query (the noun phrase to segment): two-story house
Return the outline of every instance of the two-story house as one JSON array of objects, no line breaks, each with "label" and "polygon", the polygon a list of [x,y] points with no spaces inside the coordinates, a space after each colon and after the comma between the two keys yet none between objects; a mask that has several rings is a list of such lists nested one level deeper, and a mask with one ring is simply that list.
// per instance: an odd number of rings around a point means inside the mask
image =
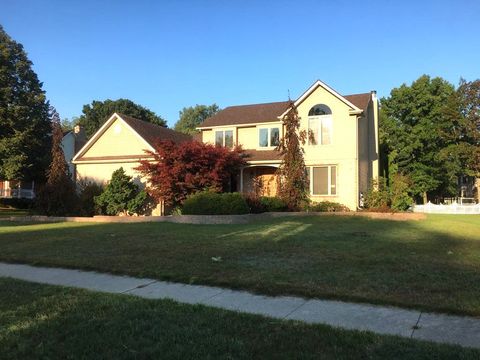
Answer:
[{"label": "two-story house", "polygon": [[[304,157],[308,175],[311,201],[331,201],[341,203],[355,211],[361,204],[361,196],[366,193],[371,180],[378,177],[379,158],[378,135],[378,104],[375,90],[368,93],[343,96],[321,81],[317,81],[294,102],[299,114],[302,129],[313,135],[304,146]],[[284,128],[281,120],[288,110],[288,101],[228,107],[207,119],[199,127],[202,141],[228,147],[239,145],[249,154],[248,166],[241,170],[234,182],[234,190],[245,192],[259,191],[262,195],[271,196],[276,194],[278,184],[276,171],[282,160],[280,154],[275,149],[284,134]]]}]

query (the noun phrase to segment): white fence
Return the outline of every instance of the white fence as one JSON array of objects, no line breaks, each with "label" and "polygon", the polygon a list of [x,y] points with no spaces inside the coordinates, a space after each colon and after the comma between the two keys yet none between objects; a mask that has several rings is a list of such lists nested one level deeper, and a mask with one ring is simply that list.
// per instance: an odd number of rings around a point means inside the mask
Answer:
[{"label": "white fence", "polygon": [[451,204],[446,205],[442,204],[436,205],[429,202],[425,205],[414,205],[413,210],[414,212],[425,213],[448,214],[480,214],[480,204],[459,204],[455,202]]},{"label": "white fence", "polygon": [[34,190],[30,189],[21,189],[15,188],[13,189],[0,189],[0,198],[22,198],[33,199],[35,196]]}]

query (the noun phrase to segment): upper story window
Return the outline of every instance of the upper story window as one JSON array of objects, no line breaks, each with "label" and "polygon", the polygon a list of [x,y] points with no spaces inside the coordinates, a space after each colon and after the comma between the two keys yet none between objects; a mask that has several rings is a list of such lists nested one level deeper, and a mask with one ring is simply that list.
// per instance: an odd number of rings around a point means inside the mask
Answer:
[{"label": "upper story window", "polygon": [[263,128],[259,128],[259,148],[275,147],[279,145],[280,139],[280,128],[278,127],[261,127]]},{"label": "upper story window", "polygon": [[331,144],[332,140],[332,113],[330,109],[327,105],[321,104],[317,104],[311,108],[308,114],[308,128],[311,135],[309,138],[309,145],[315,145],[319,144],[326,145]]},{"label": "upper story window", "polygon": [[220,130],[215,132],[215,142],[216,146],[222,146],[232,148],[233,146],[233,130]]}]

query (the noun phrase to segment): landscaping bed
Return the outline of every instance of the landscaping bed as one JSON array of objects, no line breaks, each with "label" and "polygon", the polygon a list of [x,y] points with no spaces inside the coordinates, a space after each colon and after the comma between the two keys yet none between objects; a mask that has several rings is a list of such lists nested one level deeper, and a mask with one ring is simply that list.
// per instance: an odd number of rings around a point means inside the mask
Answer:
[{"label": "landscaping bed", "polygon": [[210,358],[222,358],[249,359],[256,358],[289,359],[293,358],[332,359],[432,359],[479,359],[480,351],[456,346],[436,344],[391,336],[382,336],[367,332],[341,330],[322,325],[310,325],[298,322],[277,320],[254,315],[243,314],[200,306],[185,305],[166,300],[147,300],[131,296],[106,294],[37,284],[0,278],[0,345],[2,359],[24,359],[43,358],[54,359],[77,358],[108,358],[117,359],[146,358],[182,358],[187,359]]},{"label": "landscaping bed", "polygon": [[190,283],[206,284],[245,289],[266,294],[289,294],[299,296],[340,299],[480,316],[480,222],[477,215],[433,215],[422,221],[392,221],[354,216],[316,216],[279,218],[238,225],[198,225],[163,223],[40,223],[6,222],[0,223],[0,261],[84,269]]}]

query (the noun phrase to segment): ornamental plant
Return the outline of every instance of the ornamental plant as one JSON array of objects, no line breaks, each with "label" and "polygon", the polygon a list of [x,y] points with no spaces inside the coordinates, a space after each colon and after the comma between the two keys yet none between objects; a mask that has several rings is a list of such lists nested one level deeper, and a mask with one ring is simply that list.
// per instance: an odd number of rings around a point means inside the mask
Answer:
[{"label": "ornamental plant", "polygon": [[156,201],[164,201],[166,205],[175,206],[181,205],[187,196],[201,191],[208,190],[212,192],[220,192],[229,190],[231,178],[246,164],[244,152],[239,147],[232,149],[194,141],[185,142],[177,144],[170,140],[158,141],[155,147],[155,152],[145,151],[151,156],[153,160],[142,160],[140,166],[135,169],[147,178],[149,183],[148,192]]},{"label": "ornamental plant", "polygon": [[279,179],[279,188],[278,195],[286,204],[289,210],[294,211],[299,209],[306,203],[308,203],[308,185],[307,174],[303,155],[304,151],[302,146],[305,144],[307,137],[306,131],[300,131],[300,120],[297,109],[293,101],[290,100],[288,107],[289,110],[282,120],[285,131],[285,135],[281,140],[277,149],[283,156],[282,162],[277,172]]},{"label": "ornamental plant", "polygon": [[122,167],[112,172],[112,177],[108,184],[105,186],[104,190],[99,196],[95,196],[94,199],[95,205],[100,209],[103,214],[111,215],[130,214],[128,215],[139,213],[142,209],[147,199],[147,195],[145,191],[139,189],[139,186],[132,181],[132,177],[127,175]]},{"label": "ornamental plant", "polygon": [[63,133],[61,128],[59,115],[52,106],[50,112],[52,134],[51,161],[47,174],[47,183],[40,186],[35,203],[36,208],[40,213],[51,216],[62,216],[74,214],[78,199],[75,190],[75,185],[72,181],[68,166],[66,162],[61,142],[63,137]]}]

